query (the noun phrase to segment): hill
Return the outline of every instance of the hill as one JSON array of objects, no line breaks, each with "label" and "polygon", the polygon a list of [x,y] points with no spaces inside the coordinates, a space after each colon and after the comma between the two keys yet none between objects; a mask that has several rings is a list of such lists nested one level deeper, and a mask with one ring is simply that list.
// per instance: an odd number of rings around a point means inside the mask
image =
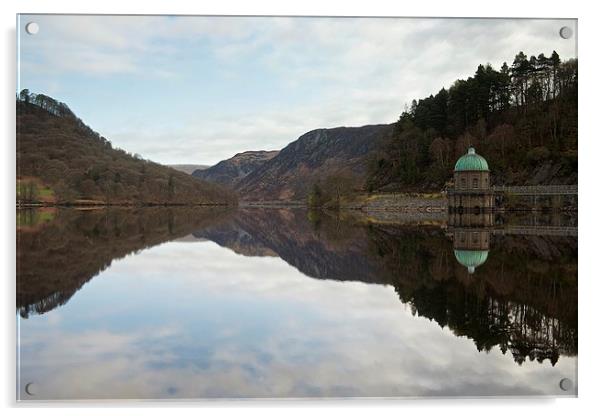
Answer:
[{"label": "hill", "polygon": [[236,204],[235,194],[217,185],[196,179],[184,173],[128,153],[121,149],[113,148],[110,142],[82,122],[65,104],[43,95],[34,95],[24,90],[17,99],[17,196],[21,203],[40,202],[43,195],[45,203],[78,204],[84,203],[107,204]]},{"label": "hill", "polygon": [[358,188],[363,186],[367,163],[366,156],[378,146],[381,140],[389,131],[390,125],[370,125],[361,127],[344,127],[314,130],[304,134],[281,150],[277,155],[250,173],[236,184],[235,188],[244,200],[256,201],[267,200],[280,200],[284,201],[305,200],[316,185],[330,182],[334,183],[343,182],[350,187]]},{"label": "hill", "polygon": [[487,64],[478,66],[474,76],[458,80],[448,89],[443,88],[438,93],[413,102],[410,108],[402,113],[390,136],[371,157],[366,184],[370,190],[391,191],[440,191],[451,177],[455,162],[471,146],[476,147],[478,153],[486,158],[492,173],[492,183],[499,185],[530,185],[577,184],[577,59],[562,61],[555,51],[548,57],[542,54],[528,58],[520,51],[510,66],[505,62],[498,71]]},{"label": "hill", "polygon": [[229,159],[221,161],[215,165],[206,169],[201,170],[199,169],[192,172],[192,175],[198,178],[230,187],[234,187],[251,172],[261,166],[266,162],[276,156],[280,152],[276,151],[248,151],[237,154]]}]

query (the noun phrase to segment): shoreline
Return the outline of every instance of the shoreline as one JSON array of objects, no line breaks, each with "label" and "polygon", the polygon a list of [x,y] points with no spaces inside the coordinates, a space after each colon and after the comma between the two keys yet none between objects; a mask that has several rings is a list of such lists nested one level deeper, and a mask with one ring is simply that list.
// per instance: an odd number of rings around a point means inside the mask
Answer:
[{"label": "shoreline", "polygon": [[231,208],[237,207],[240,205],[222,204],[193,204],[181,203],[177,204],[171,203],[167,204],[155,203],[107,203],[102,204],[100,203],[16,203],[16,209],[25,209],[46,208],[50,207],[59,208],[97,208],[120,207],[134,208],[157,207],[233,207]]},{"label": "shoreline", "polygon": [[379,194],[377,195],[364,195],[351,201],[342,201],[340,208],[328,207],[311,207],[300,201],[263,201],[243,202],[237,205],[215,204],[76,204],[56,204],[52,203],[38,204],[17,204],[17,212],[38,211],[50,210],[54,212],[61,209],[83,211],[121,209],[132,210],[143,209],[180,208],[225,210],[302,210],[307,211],[307,216],[320,215],[336,216],[365,224],[382,225],[417,225],[442,226],[450,221],[452,216],[458,215],[463,216],[468,220],[475,215],[486,215],[493,216],[497,214],[520,215],[554,215],[577,216],[577,210],[548,208],[530,209],[511,209],[503,208],[479,213],[468,210],[461,214],[450,213],[446,197],[423,196],[402,194]]},{"label": "shoreline", "polygon": [[[336,211],[360,211],[368,215],[372,213],[427,213],[431,214],[440,213],[447,213],[449,209],[448,200],[444,194],[384,193],[376,194],[361,194],[342,200],[339,207],[320,206],[316,207],[309,206],[305,201],[298,200],[294,201],[272,200],[260,201],[240,201],[236,204],[218,203],[105,203],[95,200],[59,203],[43,201],[32,203],[16,203],[16,209],[30,209],[51,207],[60,208],[83,208],[96,209],[114,207],[134,208],[155,207],[211,207],[248,208],[282,209],[291,208],[313,210]],[[519,213],[540,212],[574,213],[578,212],[577,206],[526,206],[505,207],[503,206],[495,208],[490,212],[497,213],[514,212]],[[465,214],[472,214],[472,210],[466,210]]]}]

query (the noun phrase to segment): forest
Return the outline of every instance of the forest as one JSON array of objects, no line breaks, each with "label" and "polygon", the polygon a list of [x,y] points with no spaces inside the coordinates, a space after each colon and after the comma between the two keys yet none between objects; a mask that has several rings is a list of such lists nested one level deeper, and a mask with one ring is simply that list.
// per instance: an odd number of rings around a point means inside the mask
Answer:
[{"label": "forest", "polygon": [[505,62],[498,71],[489,64],[479,66],[473,76],[455,81],[448,89],[443,88],[437,93],[413,102],[401,115],[390,134],[376,152],[371,155],[366,181],[368,191],[441,191],[448,183],[456,160],[471,146],[487,159],[491,170],[493,184],[577,184],[577,59],[562,60],[554,50],[548,57],[544,54],[528,57],[522,52],[518,52],[510,66]]},{"label": "forest", "polygon": [[144,159],[140,156],[112,146],[111,142],[93,130],[74,114],[67,105],[43,94],[34,94],[24,89],[17,97],[17,200],[22,204],[40,203],[47,204],[134,204],[138,205],[219,204],[236,204],[236,197],[233,192],[165,166]]}]

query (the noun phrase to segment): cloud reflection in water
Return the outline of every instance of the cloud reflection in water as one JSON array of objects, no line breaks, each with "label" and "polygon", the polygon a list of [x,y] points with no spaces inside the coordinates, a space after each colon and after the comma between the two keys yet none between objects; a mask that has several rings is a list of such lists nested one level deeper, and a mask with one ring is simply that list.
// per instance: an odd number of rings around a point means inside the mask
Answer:
[{"label": "cloud reflection in water", "polygon": [[21,320],[21,381],[36,383],[36,399],[257,397],[479,395],[562,394],[557,382],[564,377],[574,378],[577,357],[561,357],[556,365],[526,361],[520,366],[496,347],[487,353],[477,351],[472,340],[457,336],[433,321],[413,315],[409,307],[402,304],[392,286],[308,278],[278,257],[245,257],[207,241],[196,243],[170,242],[117,261],[85,286],[68,304],[44,314]]}]

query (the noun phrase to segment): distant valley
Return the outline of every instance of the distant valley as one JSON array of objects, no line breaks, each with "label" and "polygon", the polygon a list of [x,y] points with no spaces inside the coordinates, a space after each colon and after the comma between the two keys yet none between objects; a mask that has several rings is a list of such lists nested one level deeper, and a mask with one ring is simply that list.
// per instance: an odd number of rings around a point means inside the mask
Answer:
[{"label": "distant valley", "polygon": [[169,167],[184,173],[188,174],[192,174],[194,171],[206,169],[210,167],[210,165],[188,164],[169,164],[171,165],[166,165]]}]

